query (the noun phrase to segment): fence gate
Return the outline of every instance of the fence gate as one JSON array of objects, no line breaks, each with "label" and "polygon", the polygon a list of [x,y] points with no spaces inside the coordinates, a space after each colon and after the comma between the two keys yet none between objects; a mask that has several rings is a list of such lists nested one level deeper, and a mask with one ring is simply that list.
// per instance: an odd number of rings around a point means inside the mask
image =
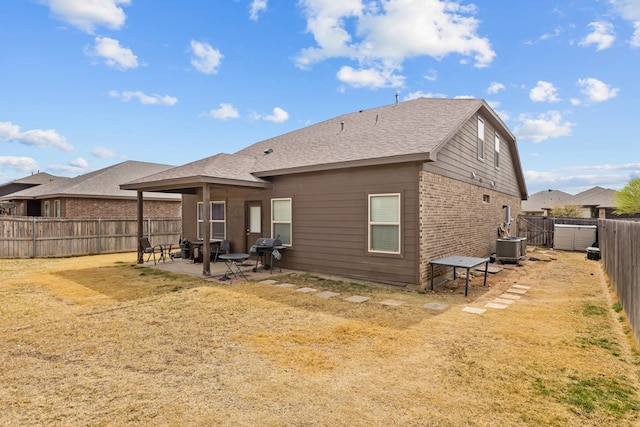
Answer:
[{"label": "fence gate", "polygon": [[593,218],[570,218],[548,217],[525,215],[519,215],[517,218],[517,224],[518,236],[527,238],[527,244],[544,246],[545,247],[554,247],[554,229],[556,224],[587,225],[597,225],[597,219]]}]

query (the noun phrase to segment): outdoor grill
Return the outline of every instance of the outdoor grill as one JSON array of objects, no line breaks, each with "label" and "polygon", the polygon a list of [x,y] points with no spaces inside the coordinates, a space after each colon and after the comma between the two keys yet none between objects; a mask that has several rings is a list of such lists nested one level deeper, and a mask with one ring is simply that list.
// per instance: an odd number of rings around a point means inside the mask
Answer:
[{"label": "outdoor grill", "polygon": [[[269,238],[259,237],[251,248],[250,253],[256,255],[256,265],[253,270],[255,273],[257,270],[259,261],[262,260],[262,263],[265,269],[271,269],[274,257],[280,265],[281,252],[280,251],[285,248],[282,245],[282,241],[278,238],[273,239]],[[270,259],[270,263],[267,263],[267,255]]]}]

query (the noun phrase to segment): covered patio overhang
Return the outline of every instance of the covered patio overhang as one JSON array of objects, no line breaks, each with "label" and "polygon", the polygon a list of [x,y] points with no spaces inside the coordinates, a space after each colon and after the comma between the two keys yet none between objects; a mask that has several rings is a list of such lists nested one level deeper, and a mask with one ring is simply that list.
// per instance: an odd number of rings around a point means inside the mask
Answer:
[{"label": "covered patio overhang", "polygon": [[[137,190],[137,234],[138,242],[143,237],[144,223],[143,219],[144,205],[143,193],[149,192],[176,193],[186,195],[195,195],[202,191],[203,213],[203,218],[210,218],[210,198],[211,190],[216,187],[233,188],[258,188],[267,189],[272,187],[272,183],[264,179],[256,177],[245,171],[235,170],[230,173],[227,171],[226,176],[221,176],[205,174],[194,174],[190,175],[185,173],[188,165],[186,165],[128,183],[120,185],[121,190]],[[211,276],[211,265],[210,261],[211,249],[209,245],[203,245],[203,252],[202,275]],[[209,227],[203,227],[203,241],[207,242],[211,239]],[[138,244],[137,262],[140,264],[144,262],[142,248]],[[211,166],[210,162],[207,166]]]}]

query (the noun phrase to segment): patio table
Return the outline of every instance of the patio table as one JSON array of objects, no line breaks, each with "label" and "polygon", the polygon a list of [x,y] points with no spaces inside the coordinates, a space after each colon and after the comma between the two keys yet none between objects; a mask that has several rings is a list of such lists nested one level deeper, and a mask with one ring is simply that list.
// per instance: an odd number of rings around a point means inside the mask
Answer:
[{"label": "patio table", "polygon": [[468,296],[469,276],[469,270],[483,263],[485,264],[484,279],[484,286],[486,286],[487,275],[488,271],[488,265],[490,261],[490,258],[483,258],[469,257],[457,255],[453,255],[439,259],[430,262],[431,290],[434,290],[434,278],[433,271],[434,265],[437,265],[453,267],[453,278],[455,281],[455,276],[456,268],[466,268],[465,296]]}]

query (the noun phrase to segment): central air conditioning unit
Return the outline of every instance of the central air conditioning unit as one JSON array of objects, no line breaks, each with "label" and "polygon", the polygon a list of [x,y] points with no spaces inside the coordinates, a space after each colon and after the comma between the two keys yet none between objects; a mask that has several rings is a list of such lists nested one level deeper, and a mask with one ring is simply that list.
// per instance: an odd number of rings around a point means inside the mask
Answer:
[{"label": "central air conditioning unit", "polygon": [[504,238],[497,239],[496,246],[496,260],[503,262],[517,262],[523,258],[526,254],[526,237],[506,237]]}]

